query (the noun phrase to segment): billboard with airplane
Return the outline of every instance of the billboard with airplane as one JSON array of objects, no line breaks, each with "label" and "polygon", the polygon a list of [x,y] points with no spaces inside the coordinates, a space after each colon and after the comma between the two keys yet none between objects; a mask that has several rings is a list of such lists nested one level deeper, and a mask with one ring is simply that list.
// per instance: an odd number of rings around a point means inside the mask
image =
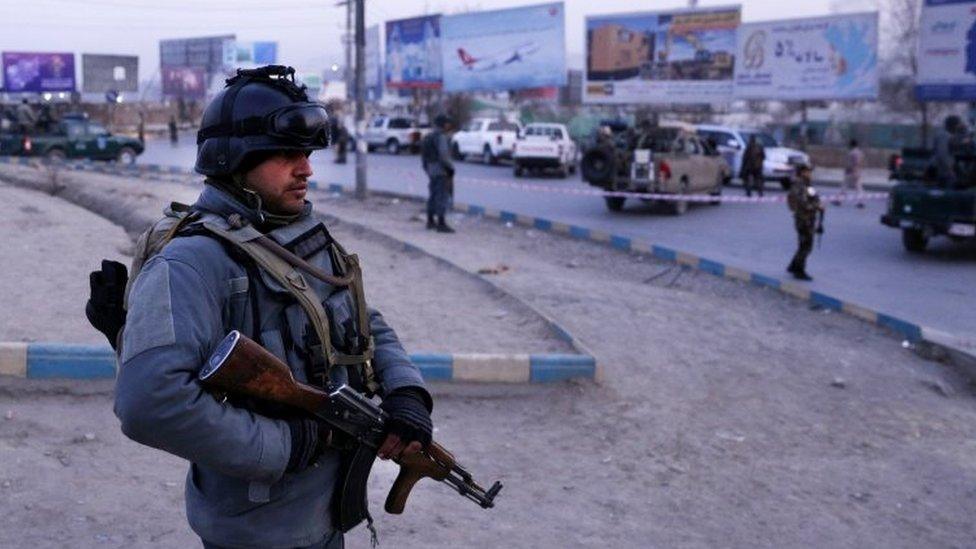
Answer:
[{"label": "billboard with airplane", "polygon": [[722,102],[732,100],[737,30],[741,19],[740,6],[729,6],[587,17],[585,22],[586,52],[586,70],[584,80],[584,100],[593,103],[638,103],[653,104]]},{"label": "billboard with airplane", "polygon": [[468,91],[501,91],[566,85],[565,10],[562,2],[517,8],[444,16],[441,21],[441,43],[444,90],[449,92]]}]

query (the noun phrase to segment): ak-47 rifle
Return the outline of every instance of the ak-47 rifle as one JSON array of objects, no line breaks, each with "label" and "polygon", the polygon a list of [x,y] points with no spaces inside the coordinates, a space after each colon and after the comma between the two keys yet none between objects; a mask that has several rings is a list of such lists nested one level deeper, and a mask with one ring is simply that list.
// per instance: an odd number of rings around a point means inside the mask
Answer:
[{"label": "ak-47 rifle", "polygon": [[[373,452],[381,445],[386,435],[384,427],[387,415],[380,407],[347,385],[337,385],[326,391],[296,381],[287,365],[258,344],[235,330],[229,333],[214,352],[197,377],[208,391],[276,403],[304,411],[353,438],[359,445],[367,447]],[[479,486],[468,472],[458,464],[452,454],[435,442],[431,442],[423,451],[399,459],[400,471],[387,497],[384,508],[388,513],[399,514],[403,512],[409,494],[416,482],[425,477],[445,482],[465,497],[474,501],[484,508],[491,508],[495,497],[503,486],[497,480],[487,491]]]}]

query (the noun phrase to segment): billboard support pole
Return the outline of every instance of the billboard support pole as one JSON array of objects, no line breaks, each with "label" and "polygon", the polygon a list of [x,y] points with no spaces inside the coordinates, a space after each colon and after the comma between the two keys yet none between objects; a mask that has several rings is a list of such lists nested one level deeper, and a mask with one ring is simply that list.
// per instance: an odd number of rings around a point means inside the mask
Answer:
[{"label": "billboard support pole", "polygon": [[367,196],[367,146],[364,139],[365,129],[365,107],[364,103],[365,89],[365,27],[364,0],[355,0],[355,25],[356,55],[355,72],[356,132],[356,178],[355,195],[357,199],[365,200]]}]

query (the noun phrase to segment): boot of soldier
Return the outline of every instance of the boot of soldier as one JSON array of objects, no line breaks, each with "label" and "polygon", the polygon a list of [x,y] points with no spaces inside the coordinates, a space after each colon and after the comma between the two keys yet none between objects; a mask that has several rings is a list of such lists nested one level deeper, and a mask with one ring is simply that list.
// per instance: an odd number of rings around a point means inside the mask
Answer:
[{"label": "boot of soldier", "polygon": [[807,273],[803,269],[793,271],[793,275],[795,279],[807,281],[811,281],[814,279]]},{"label": "boot of soldier", "polygon": [[436,231],[442,233],[455,233],[455,230],[449,226],[447,224],[444,216],[438,216],[438,223],[436,227]]},{"label": "boot of soldier", "polygon": [[428,214],[427,219],[426,229],[428,230],[432,230],[436,228],[436,225],[434,219],[434,215],[432,214]]}]

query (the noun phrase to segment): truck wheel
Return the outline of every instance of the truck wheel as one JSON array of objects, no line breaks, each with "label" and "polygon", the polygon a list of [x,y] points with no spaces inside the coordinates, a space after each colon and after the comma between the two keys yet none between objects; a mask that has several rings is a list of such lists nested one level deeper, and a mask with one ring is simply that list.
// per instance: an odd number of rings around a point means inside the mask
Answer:
[{"label": "truck wheel", "polygon": [[569,165],[569,173],[575,175],[577,172],[577,165],[575,161],[573,163]]},{"label": "truck wheel", "polygon": [[136,151],[130,147],[123,147],[119,152],[116,159],[119,164],[127,166],[135,165],[137,155]]},{"label": "truck wheel", "polygon": [[492,152],[490,146],[486,144],[483,151],[483,162],[486,164],[495,165],[497,162],[497,158]]},{"label": "truck wheel", "polygon": [[514,177],[519,178],[523,176],[524,174],[524,169],[520,164],[516,163],[514,166],[513,174],[514,172]]},{"label": "truck wheel", "polygon": [[390,139],[386,145],[386,149],[389,154],[394,155],[399,155],[401,147],[399,141],[395,139]]},{"label": "truck wheel", "polygon": [[47,151],[44,157],[48,163],[57,164],[63,163],[67,157],[66,153],[61,149],[54,148]]},{"label": "truck wheel", "polygon": [[928,241],[928,237],[923,230],[912,228],[907,228],[902,230],[902,241],[905,249],[910,252],[915,253],[921,253],[925,251]]},{"label": "truck wheel", "polygon": [[583,179],[592,184],[599,186],[605,187],[609,186],[613,179],[616,172],[616,167],[614,163],[613,152],[602,149],[595,149],[588,151],[583,157],[580,169],[581,168]]},{"label": "truck wheel", "polygon": [[790,178],[784,178],[780,180],[780,182],[781,188],[785,191],[789,191],[791,187],[792,183],[792,182]]},{"label": "truck wheel", "polygon": [[[669,202],[670,209],[672,214],[678,216],[684,215],[687,212],[689,204],[687,200],[673,200]],[[683,177],[680,184],[678,195],[686,195],[690,186],[687,178]]]},{"label": "truck wheel", "polygon": [[606,196],[605,199],[606,205],[609,210],[613,212],[618,212],[622,210],[625,202],[626,197],[612,196]]}]

